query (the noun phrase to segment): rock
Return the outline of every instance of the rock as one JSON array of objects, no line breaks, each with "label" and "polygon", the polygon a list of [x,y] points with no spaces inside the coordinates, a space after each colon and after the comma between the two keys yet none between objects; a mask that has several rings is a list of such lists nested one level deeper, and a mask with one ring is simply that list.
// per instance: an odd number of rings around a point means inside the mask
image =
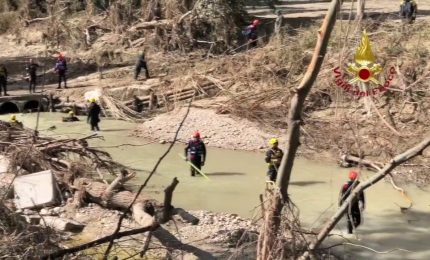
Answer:
[{"label": "rock", "polygon": [[185,260],[198,260],[199,258],[193,254],[189,253],[188,253],[184,255],[182,259]]},{"label": "rock", "polygon": [[37,214],[37,212],[29,209],[24,209],[22,212],[22,214],[27,215],[32,215]]},{"label": "rock", "polygon": [[50,170],[17,177],[14,182],[15,202],[17,208],[31,208],[43,206],[52,205],[56,203],[57,193],[57,184],[51,171]]},{"label": "rock", "polygon": [[42,224],[60,231],[80,232],[81,231],[86,226],[76,221],[68,219],[57,217],[47,216],[43,218],[45,220],[40,223]]},{"label": "rock", "polygon": [[166,141],[165,140],[161,140],[160,139],[159,144],[166,144]]},{"label": "rock", "polygon": [[41,209],[39,213],[41,214],[39,215],[51,215],[51,213],[49,209],[45,208],[44,208],[42,209]]}]

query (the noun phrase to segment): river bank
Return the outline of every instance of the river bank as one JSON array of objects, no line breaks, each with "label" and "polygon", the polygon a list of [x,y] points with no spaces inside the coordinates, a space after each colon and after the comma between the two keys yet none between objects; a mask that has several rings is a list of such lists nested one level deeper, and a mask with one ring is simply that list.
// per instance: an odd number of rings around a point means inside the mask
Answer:
[{"label": "river bank", "polygon": [[[165,159],[144,192],[160,201],[164,198],[162,191],[171,181],[172,177],[178,177],[180,183],[175,191],[173,201],[174,205],[190,210],[200,217],[203,225],[180,227],[180,234],[186,236],[183,240],[192,243],[196,247],[221,257],[230,244],[229,236],[235,237],[236,227],[256,227],[252,219],[259,216],[259,202],[258,195],[264,191],[265,183],[265,166],[262,153],[226,150],[208,147],[209,160],[204,169],[211,181],[196,177],[192,179],[189,175],[189,168],[177,154],[183,152],[183,145],[178,144]],[[408,240],[408,237],[423,237],[422,241],[426,241],[425,226],[428,222],[426,217],[428,194],[428,189],[418,189],[413,185],[402,186],[413,201],[413,208],[405,212],[399,211],[399,206],[408,208],[408,203],[400,193],[392,188],[389,183],[378,183],[366,192],[367,201],[364,225],[357,230],[360,241],[355,242],[381,251],[399,247],[414,251],[414,253],[389,254],[390,259],[399,259],[430,255],[426,244]],[[300,209],[300,216],[303,226],[314,231],[336,211],[336,204],[339,189],[347,179],[348,170],[339,168],[334,164],[330,164],[298,158],[294,166],[291,184],[291,198]],[[157,144],[147,144],[146,140],[131,135],[138,124],[114,120],[103,120],[101,124],[103,139],[90,141],[90,145],[108,150],[115,160],[136,169],[138,174],[134,180],[129,183],[128,187],[134,189],[145,179],[149,171],[168,146]],[[92,134],[85,122],[65,123],[60,121],[61,113],[41,113],[39,120],[39,128],[42,135],[69,137]],[[118,218],[118,212],[108,210],[96,214],[100,207],[89,203],[75,213],[81,221],[87,223],[89,233],[109,232]],[[354,248],[345,247],[340,250],[339,254],[363,257],[371,257],[372,253]],[[17,116],[28,126],[36,125],[36,114],[26,114]],[[341,223],[334,233],[345,236],[345,223]],[[363,172],[361,178],[366,179],[373,175],[368,172]],[[407,233],[411,235],[398,238],[397,233]],[[212,247],[217,239],[221,240],[220,246]],[[88,241],[88,237],[82,236],[79,240]],[[170,224],[173,233],[176,228],[174,224]],[[47,130],[55,124],[55,129]],[[397,238],[384,240],[387,237]]]}]

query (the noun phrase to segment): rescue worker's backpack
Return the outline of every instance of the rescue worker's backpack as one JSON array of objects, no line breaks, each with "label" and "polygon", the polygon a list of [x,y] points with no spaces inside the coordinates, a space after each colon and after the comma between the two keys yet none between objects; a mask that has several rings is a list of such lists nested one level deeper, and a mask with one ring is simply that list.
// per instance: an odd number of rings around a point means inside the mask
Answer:
[{"label": "rescue worker's backpack", "polygon": [[400,15],[403,17],[407,18],[411,18],[413,14],[414,9],[412,1],[407,1],[402,4],[401,11]]}]

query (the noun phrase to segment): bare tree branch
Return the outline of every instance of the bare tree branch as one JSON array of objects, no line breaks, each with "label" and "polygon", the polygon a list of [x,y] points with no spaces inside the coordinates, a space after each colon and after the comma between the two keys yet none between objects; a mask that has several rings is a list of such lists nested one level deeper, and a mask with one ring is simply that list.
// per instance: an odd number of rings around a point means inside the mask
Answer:
[{"label": "bare tree branch", "polygon": [[353,199],[355,199],[358,195],[358,194],[381,180],[387,175],[396,167],[405,162],[417,156],[422,154],[423,150],[430,146],[430,136],[414,147],[395,157],[388,163],[376,174],[370,178],[366,181],[359,184],[351,193],[346,199],[342,206],[338,210],[326,224],[324,228],[320,231],[317,237],[316,241],[310,244],[309,249],[303,256],[304,258],[308,258],[310,254],[312,254],[315,249],[317,249],[322,242],[343,216],[347,210]]},{"label": "bare tree branch", "polygon": [[[122,223],[126,216],[130,211],[139,196],[157,170],[159,165],[168,154],[175,144],[180,131],[190,111],[192,102],[192,98],[188,104],[187,110],[180,124],[179,125],[174,137],[173,141],[169,146],[165,153],[161,156],[155,165],[153,169],[144,182],[140,187],[133,200],[130,204],[129,206],[123,213],[120,217],[117,226],[115,230],[114,235],[118,233],[120,230]],[[113,245],[115,236],[113,236],[109,242],[109,244],[106,250],[104,255],[104,259],[107,260],[108,257]]]}]

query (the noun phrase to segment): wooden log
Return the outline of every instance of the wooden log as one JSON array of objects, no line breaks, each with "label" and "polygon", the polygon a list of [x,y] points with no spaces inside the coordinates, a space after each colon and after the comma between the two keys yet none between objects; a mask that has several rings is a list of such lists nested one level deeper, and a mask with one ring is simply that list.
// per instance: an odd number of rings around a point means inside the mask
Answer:
[{"label": "wooden log", "polygon": [[173,193],[174,190],[179,182],[176,177],[172,180],[174,181],[164,190],[165,194],[164,201],[164,206],[163,215],[161,221],[161,223],[164,223],[170,220],[171,214],[171,212],[173,208],[171,204]]},{"label": "wooden log", "polygon": [[381,163],[370,161],[371,160],[362,159],[359,157],[351,155],[343,155],[341,158],[342,161],[347,163],[351,163],[357,165],[361,164],[362,165],[371,170],[378,171],[383,166]]},{"label": "wooden log", "polygon": [[172,26],[172,21],[170,20],[157,20],[155,21],[143,22],[135,25],[129,28],[128,31],[131,32],[148,29],[163,28],[171,28]]},{"label": "wooden log", "polygon": [[[74,187],[84,187],[87,199],[104,207],[115,209],[119,209],[126,210],[132,202],[135,196],[135,193],[128,191],[111,192],[110,190],[113,190],[112,185],[108,185],[103,183],[84,178],[80,178],[74,181]],[[143,226],[149,226],[154,224],[155,206],[159,204],[149,197],[141,194],[132,208],[132,216],[135,221]],[[110,193],[107,197],[106,193]]]},{"label": "wooden log", "polygon": [[68,7],[66,7],[58,11],[51,16],[39,18],[37,18],[29,20],[25,20],[25,25],[28,26],[33,23],[44,21],[46,21],[52,18],[52,17],[57,15],[60,14],[68,9]]},{"label": "wooden log", "polygon": [[196,225],[199,223],[199,219],[188,212],[181,208],[176,208],[173,210],[173,214],[176,215],[178,215],[185,222],[193,224],[191,225]]}]

